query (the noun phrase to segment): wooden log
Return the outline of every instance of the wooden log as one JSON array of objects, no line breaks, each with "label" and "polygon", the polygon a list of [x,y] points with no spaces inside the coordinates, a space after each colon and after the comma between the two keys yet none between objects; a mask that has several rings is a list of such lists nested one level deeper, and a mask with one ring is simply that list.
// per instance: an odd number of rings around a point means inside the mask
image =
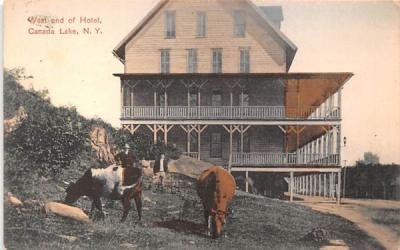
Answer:
[{"label": "wooden log", "polygon": [[6,195],[6,199],[8,203],[14,206],[19,206],[23,205],[23,202],[21,201],[10,193],[9,191]]},{"label": "wooden log", "polygon": [[90,223],[91,221],[89,218],[80,208],[69,206],[68,205],[56,202],[49,202],[45,204],[45,208],[46,214],[52,213],[64,217],[68,218],[87,223]]}]

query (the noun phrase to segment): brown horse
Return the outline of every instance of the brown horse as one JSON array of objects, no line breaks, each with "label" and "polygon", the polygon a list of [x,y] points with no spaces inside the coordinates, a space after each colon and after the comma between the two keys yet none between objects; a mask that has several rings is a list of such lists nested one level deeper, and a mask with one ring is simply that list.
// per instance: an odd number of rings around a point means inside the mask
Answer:
[{"label": "brown horse", "polygon": [[134,198],[139,218],[141,221],[142,211],[142,185],[141,181],[142,175],[142,170],[139,168],[123,168],[120,166],[112,165],[104,169],[88,169],[83,176],[74,183],[70,184],[66,191],[67,195],[64,202],[67,204],[72,204],[78,200],[82,196],[87,195],[92,201],[92,206],[91,211],[92,213],[95,207],[101,211],[103,219],[104,218],[104,214],[102,210],[101,197],[113,200],[121,200],[123,207],[123,214],[121,222],[125,221],[131,207],[131,199]]},{"label": "brown horse", "polygon": [[202,202],[204,209],[204,216],[210,233],[213,239],[221,235],[226,216],[227,216],[228,204],[234,195],[236,184],[233,176],[222,168],[217,166],[213,166],[202,173],[198,179],[197,184],[197,192]]}]

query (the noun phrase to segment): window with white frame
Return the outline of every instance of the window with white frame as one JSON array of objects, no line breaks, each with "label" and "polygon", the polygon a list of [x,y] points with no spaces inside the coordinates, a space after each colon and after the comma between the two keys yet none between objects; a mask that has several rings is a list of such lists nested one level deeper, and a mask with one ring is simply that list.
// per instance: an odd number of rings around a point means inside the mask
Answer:
[{"label": "window with white frame", "polygon": [[248,48],[240,48],[240,73],[249,73],[250,71],[250,49]]},{"label": "window with white frame", "polygon": [[212,49],[212,72],[215,73],[222,73],[222,49],[220,48],[214,48],[216,49]]},{"label": "window with white frame", "polygon": [[196,33],[197,37],[205,37],[206,35],[206,13],[204,12],[197,12],[197,26]]},{"label": "window with white frame", "polygon": [[238,10],[234,12],[234,36],[237,37],[245,37],[246,29],[246,16],[245,12],[241,10]]},{"label": "window with white frame", "polygon": [[187,73],[197,73],[197,49],[188,49],[187,52]]},{"label": "window with white frame", "polygon": [[168,38],[175,38],[176,34],[176,22],[175,11],[166,11],[165,14],[165,37]]},{"label": "window with white frame", "polygon": [[160,62],[160,72],[166,74],[166,73],[170,73],[170,50],[168,49],[161,49],[160,51],[161,55]]}]

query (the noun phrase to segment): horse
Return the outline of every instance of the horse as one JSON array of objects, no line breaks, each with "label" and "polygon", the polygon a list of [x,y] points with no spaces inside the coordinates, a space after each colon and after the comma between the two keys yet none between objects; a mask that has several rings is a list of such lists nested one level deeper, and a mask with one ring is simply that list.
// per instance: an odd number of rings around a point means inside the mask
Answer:
[{"label": "horse", "polygon": [[236,183],[233,176],[228,172],[222,168],[217,166],[213,166],[202,173],[198,178],[196,187],[197,193],[201,200],[204,210],[204,215],[208,229],[208,233],[215,239],[221,235],[223,227],[225,223],[226,216],[228,215],[228,205],[234,194],[236,187]]},{"label": "horse", "polygon": [[121,223],[125,221],[131,207],[131,199],[134,198],[138,214],[139,220],[140,222],[142,215],[142,169],[132,167],[126,168],[113,164],[106,168],[102,169],[98,169],[92,168],[87,170],[82,177],[78,179],[75,183],[71,183],[66,190],[67,194],[64,201],[65,204],[71,205],[75,202],[82,196],[87,195],[92,201],[91,213],[95,207],[102,213],[102,218],[104,218],[104,214],[102,210],[101,197],[113,200],[120,200],[123,205],[123,215],[121,219]]}]

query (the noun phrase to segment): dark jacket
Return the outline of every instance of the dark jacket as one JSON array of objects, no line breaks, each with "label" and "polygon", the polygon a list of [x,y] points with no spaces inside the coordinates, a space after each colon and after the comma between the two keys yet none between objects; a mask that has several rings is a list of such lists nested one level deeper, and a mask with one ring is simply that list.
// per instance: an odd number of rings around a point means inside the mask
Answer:
[{"label": "dark jacket", "polygon": [[115,159],[117,163],[117,164],[121,164],[122,168],[134,167],[134,163],[136,162],[136,158],[133,154],[132,151],[129,150],[127,155],[125,152],[121,152],[116,155]]}]

